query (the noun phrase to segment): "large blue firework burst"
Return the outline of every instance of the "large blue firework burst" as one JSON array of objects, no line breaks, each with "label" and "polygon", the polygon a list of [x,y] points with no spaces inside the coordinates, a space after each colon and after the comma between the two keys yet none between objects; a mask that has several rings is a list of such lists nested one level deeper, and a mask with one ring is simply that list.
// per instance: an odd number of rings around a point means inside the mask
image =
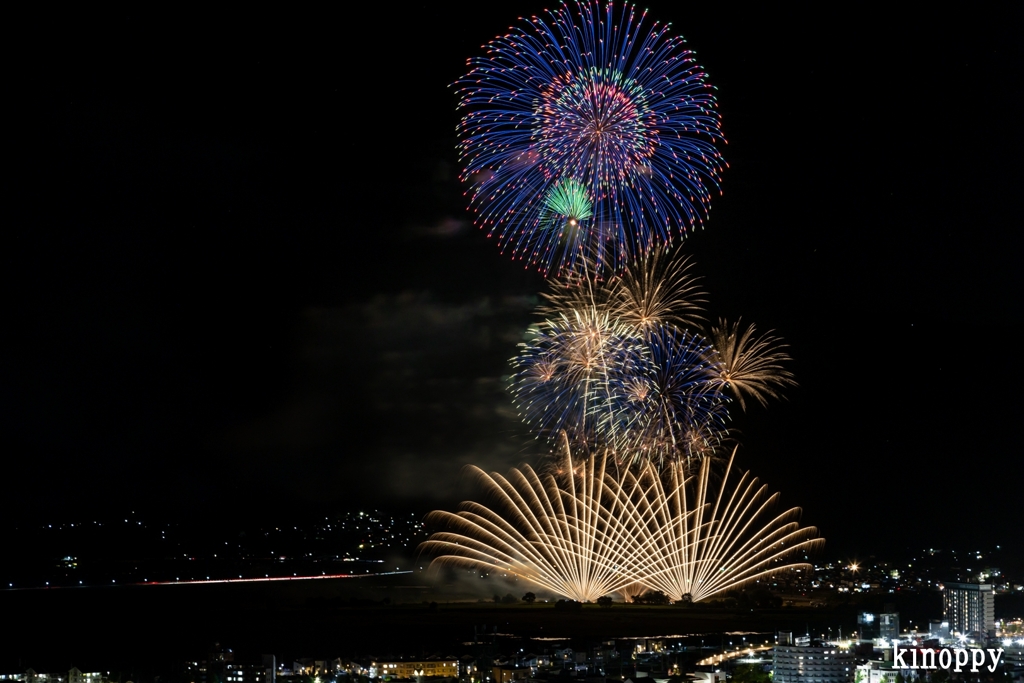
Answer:
[{"label": "large blue firework burst", "polygon": [[681,38],[670,35],[668,25],[649,22],[628,3],[617,8],[611,2],[567,0],[560,7],[488,43],[485,57],[470,60],[471,71],[456,83],[464,116],[459,126],[459,149],[478,225],[497,239],[503,249],[548,273],[558,274],[584,261],[613,272],[654,246],[670,244],[704,219],[725,163],[716,145],[724,142],[712,87]]}]

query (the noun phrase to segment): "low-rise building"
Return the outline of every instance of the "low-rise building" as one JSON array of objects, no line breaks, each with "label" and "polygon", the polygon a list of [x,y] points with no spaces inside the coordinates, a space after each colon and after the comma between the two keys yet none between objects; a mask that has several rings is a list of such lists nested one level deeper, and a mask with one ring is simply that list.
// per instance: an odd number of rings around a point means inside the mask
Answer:
[{"label": "low-rise building", "polygon": [[374,662],[371,668],[371,677],[401,679],[407,679],[423,677],[446,677],[457,678],[459,674],[459,662],[456,658],[437,659],[430,658],[423,660],[393,660]]}]

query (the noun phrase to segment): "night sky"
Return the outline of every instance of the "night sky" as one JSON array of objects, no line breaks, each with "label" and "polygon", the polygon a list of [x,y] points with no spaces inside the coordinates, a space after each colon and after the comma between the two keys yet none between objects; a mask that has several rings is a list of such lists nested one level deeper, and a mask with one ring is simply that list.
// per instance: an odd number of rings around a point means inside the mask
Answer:
[{"label": "night sky", "polygon": [[[456,80],[485,43],[543,4],[458,2],[403,8],[371,2],[348,13],[83,15],[28,19],[19,37],[29,46],[8,60],[6,171],[1,182],[6,310],[1,387],[6,521],[60,521],[131,511],[165,519],[263,519],[367,506],[427,512],[474,494],[461,468],[469,462],[496,471],[536,460],[544,449],[518,421],[503,380],[545,283],[470,224],[455,150]],[[641,5],[686,38],[718,91],[729,166],[704,228],[684,242],[709,295],[709,314],[752,322],[787,339],[798,384],[784,401],[736,415],[741,461],[828,538],[827,552],[872,553],[931,545],[960,548],[1019,543],[1022,271],[1018,265],[1024,149],[1020,92],[1024,77],[1020,7],[964,5],[965,14],[903,14],[851,5],[825,13],[662,1]]]}]

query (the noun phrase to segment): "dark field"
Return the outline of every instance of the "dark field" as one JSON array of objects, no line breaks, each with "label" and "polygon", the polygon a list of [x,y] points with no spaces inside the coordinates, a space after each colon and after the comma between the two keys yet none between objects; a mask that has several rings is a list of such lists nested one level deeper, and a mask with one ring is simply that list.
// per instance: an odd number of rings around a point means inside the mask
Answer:
[{"label": "dark field", "polygon": [[[662,607],[617,604],[609,608],[586,604],[577,612],[558,611],[553,603],[499,605],[484,603],[439,601],[433,608],[423,600],[436,592],[425,586],[372,584],[366,578],[216,585],[129,586],[0,592],[0,611],[10,634],[0,646],[0,673],[22,671],[31,666],[37,671],[65,671],[74,665],[83,670],[123,670],[125,680],[150,680],[153,674],[180,671],[182,661],[203,659],[214,641],[233,648],[241,659],[272,653],[282,662],[306,656],[320,659],[372,654],[461,655],[472,651],[473,632],[509,634],[498,639],[507,646],[532,638],[562,638],[581,646],[606,639],[708,633],[785,630],[819,632],[840,628],[847,634],[855,628],[856,608],[787,608],[751,611],[706,606]],[[383,604],[382,594],[393,604]]]}]

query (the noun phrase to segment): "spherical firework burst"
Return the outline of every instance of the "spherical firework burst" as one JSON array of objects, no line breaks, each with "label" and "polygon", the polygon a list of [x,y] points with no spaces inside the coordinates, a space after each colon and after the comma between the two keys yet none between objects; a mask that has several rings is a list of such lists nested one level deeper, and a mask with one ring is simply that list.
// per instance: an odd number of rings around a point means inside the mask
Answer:
[{"label": "spherical firework burst", "polygon": [[613,271],[655,246],[671,243],[704,219],[725,163],[716,145],[724,142],[712,88],[681,38],[670,35],[667,25],[649,22],[630,5],[616,6],[596,0],[567,0],[559,8],[488,43],[486,56],[470,61],[471,71],[457,82],[463,118],[459,126],[459,149],[477,223],[498,239],[503,249],[547,272],[559,273],[583,258]]},{"label": "spherical firework burst", "polygon": [[494,500],[493,506],[467,501],[458,513],[436,511],[427,516],[430,524],[443,527],[420,546],[422,551],[435,555],[434,563],[508,572],[571,600],[591,601],[615,591],[627,596],[658,589],[676,600],[697,602],[757,579],[808,565],[788,560],[821,544],[813,527],[799,528],[799,508],[773,515],[777,495],[770,496],[757,480],[743,474],[735,485],[730,483],[731,459],[716,493],[710,483],[710,466],[705,462],[696,476],[686,477],[674,468],[670,483],[664,484],[658,471],[649,465],[636,476],[625,470],[613,474],[605,470],[604,459],[591,456],[575,467],[567,450],[562,469],[542,476],[527,466],[512,472],[508,478],[473,468]]},{"label": "spherical firework burst", "polygon": [[592,203],[584,186],[576,180],[569,178],[560,181],[552,186],[545,197],[546,218],[549,229],[572,231],[579,229],[582,223],[593,216]]}]

